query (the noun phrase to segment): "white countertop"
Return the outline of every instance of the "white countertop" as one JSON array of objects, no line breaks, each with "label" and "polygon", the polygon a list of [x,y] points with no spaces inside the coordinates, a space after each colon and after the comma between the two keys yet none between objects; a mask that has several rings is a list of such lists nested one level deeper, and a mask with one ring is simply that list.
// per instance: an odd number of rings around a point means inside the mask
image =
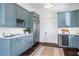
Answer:
[{"label": "white countertop", "polygon": [[69,35],[79,35],[79,34],[75,33],[59,33],[57,34]]},{"label": "white countertop", "polygon": [[19,37],[23,36],[34,35],[32,33],[30,34],[23,34],[10,37],[0,37],[0,38],[5,39],[10,39]]}]

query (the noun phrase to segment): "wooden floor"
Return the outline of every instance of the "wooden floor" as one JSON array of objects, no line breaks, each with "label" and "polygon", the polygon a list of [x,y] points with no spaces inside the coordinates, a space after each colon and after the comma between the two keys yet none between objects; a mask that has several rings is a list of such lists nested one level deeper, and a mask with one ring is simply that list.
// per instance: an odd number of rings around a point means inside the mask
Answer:
[{"label": "wooden floor", "polygon": [[26,51],[22,54],[19,56],[78,56],[77,51],[78,53],[77,49],[71,48],[60,48],[56,46],[52,46],[46,45],[36,44],[34,47],[27,51]]},{"label": "wooden floor", "polygon": [[43,46],[41,45],[33,51],[29,56],[64,56],[64,53],[63,48],[59,48],[55,47]]}]

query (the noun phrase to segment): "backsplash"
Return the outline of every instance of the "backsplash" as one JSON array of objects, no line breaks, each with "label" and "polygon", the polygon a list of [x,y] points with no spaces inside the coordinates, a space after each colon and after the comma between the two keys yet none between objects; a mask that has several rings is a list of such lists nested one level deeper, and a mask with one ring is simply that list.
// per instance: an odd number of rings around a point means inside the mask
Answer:
[{"label": "backsplash", "polygon": [[3,36],[5,34],[6,35],[10,35],[15,34],[13,35],[20,34],[24,34],[23,30],[25,29],[23,28],[10,28],[4,27],[6,28],[2,27],[0,29],[0,36]]},{"label": "backsplash", "polygon": [[62,33],[62,30],[64,29],[69,31],[69,33],[79,33],[79,28],[62,28],[58,28],[58,33]]}]

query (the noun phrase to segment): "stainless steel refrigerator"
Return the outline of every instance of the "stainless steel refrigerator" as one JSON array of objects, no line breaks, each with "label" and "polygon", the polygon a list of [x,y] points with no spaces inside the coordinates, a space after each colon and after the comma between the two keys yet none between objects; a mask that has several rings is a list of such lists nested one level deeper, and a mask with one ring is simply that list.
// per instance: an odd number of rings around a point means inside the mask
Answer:
[{"label": "stainless steel refrigerator", "polygon": [[39,43],[39,19],[35,18],[33,22],[33,26],[34,30],[33,28],[34,32],[33,30],[34,34],[33,38],[34,40],[35,45],[38,41]]}]

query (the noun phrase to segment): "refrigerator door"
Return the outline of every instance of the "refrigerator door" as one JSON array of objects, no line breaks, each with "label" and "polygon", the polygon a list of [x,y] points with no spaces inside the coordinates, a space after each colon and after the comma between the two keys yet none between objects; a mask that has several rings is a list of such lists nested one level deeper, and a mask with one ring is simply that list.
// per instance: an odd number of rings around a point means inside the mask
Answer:
[{"label": "refrigerator door", "polygon": [[33,40],[34,38],[34,43],[40,42],[39,41],[39,22],[38,21],[34,21],[34,36]]}]

